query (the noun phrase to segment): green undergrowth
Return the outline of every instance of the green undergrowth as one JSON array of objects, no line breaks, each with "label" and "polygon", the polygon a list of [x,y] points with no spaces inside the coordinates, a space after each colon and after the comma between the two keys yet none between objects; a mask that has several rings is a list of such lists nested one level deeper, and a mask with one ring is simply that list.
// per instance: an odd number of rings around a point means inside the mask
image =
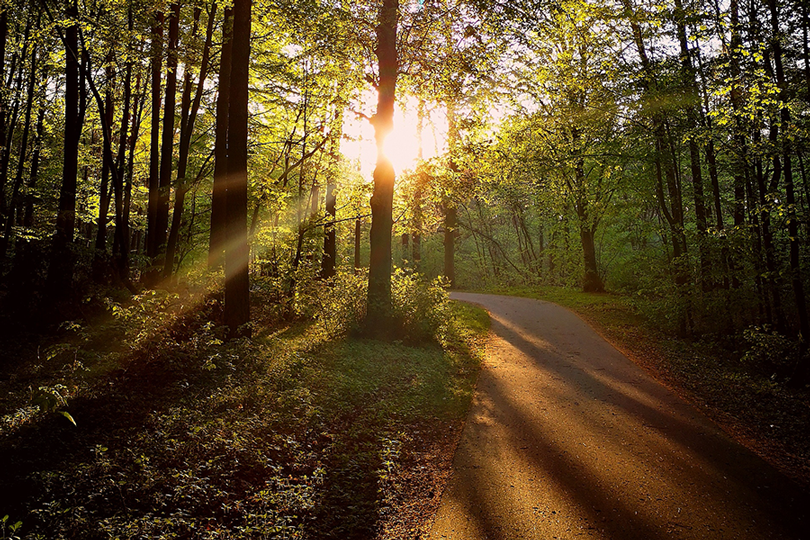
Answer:
[{"label": "green undergrowth", "polygon": [[571,289],[547,287],[505,287],[486,291],[491,293],[526,297],[554,302],[575,311],[609,341],[673,389],[697,405],[735,437],[806,487],[810,487],[810,393],[808,388],[790,389],[779,376],[779,369],[792,364],[791,341],[758,329],[749,329],[741,335],[717,335],[691,339],[681,338],[663,330],[659,321],[647,315],[646,306],[639,306],[634,296],[605,293],[585,293]]},{"label": "green undergrowth", "polygon": [[[448,301],[445,293],[434,286],[421,297],[434,299],[414,308],[439,313],[431,339],[385,342],[347,337],[358,315],[322,290],[314,296],[334,303],[308,314],[278,313],[278,305],[261,305],[262,293],[256,294],[254,338],[224,342],[225,329],[217,324],[221,308],[217,294],[147,293],[125,304],[109,303],[109,318],[84,326],[77,322],[0,384],[3,395],[0,428],[0,512],[23,525],[16,533],[25,538],[229,538],[395,538],[397,514],[434,495],[435,472],[430,456],[446,454],[470,403],[489,319],[483,310]],[[46,406],[31,399],[36,392],[52,395]],[[399,527],[420,528],[422,515]],[[412,280],[401,287],[423,287]]]}]

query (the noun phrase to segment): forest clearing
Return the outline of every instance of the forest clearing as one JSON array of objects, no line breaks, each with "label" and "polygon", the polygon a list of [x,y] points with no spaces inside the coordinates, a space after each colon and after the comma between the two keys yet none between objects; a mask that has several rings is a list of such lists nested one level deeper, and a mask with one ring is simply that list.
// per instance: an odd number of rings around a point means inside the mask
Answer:
[{"label": "forest clearing", "polygon": [[[367,0],[0,0],[0,497],[0,538],[426,538],[454,492],[482,403],[509,404],[493,395],[494,344],[511,345],[503,316],[449,298],[463,291],[539,299],[513,301],[539,313],[521,332],[536,342],[554,342],[553,321],[577,314],[579,341],[606,338],[587,358],[526,345],[511,367],[536,366],[517,387],[567,404],[566,393],[534,384],[564,357],[572,373],[615,368],[654,396],[649,418],[700,417],[697,439],[731,445],[721,472],[750,468],[749,480],[785,486],[781,507],[748,528],[731,507],[691,521],[626,504],[628,527],[545,516],[529,534],[524,522],[460,533],[461,537],[554,535],[552,521],[594,537],[788,537],[805,525],[810,473],[810,328],[810,183],[804,157],[810,141],[810,7],[796,0],[560,0]],[[558,409],[557,417],[591,427],[575,436],[608,446],[612,437],[591,421],[614,407],[606,400],[601,410]],[[540,463],[541,432],[537,409],[524,422],[535,443],[524,459]],[[571,514],[606,501],[608,491],[583,493]],[[729,499],[759,490],[729,481]],[[577,468],[564,459],[554,465],[575,483]],[[654,441],[623,437],[641,456]],[[709,448],[683,460],[718,462]],[[614,466],[629,459],[623,451],[601,454]],[[669,434],[665,445],[699,446]],[[572,377],[571,392],[591,392]]]}]

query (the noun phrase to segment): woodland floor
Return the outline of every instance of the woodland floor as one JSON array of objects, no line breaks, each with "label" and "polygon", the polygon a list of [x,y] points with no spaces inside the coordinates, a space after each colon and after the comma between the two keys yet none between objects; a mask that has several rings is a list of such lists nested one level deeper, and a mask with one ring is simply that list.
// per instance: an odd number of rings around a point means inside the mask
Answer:
[{"label": "woodland floor", "polygon": [[[439,343],[384,343],[370,340],[330,336],[322,322],[291,321],[268,310],[273,301],[255,293],[256,332],[252,340],[222,341],[218,297],[156,292],[81,316],[55,330],[6,318],[2,340],[4,374],[0,381],[0,516],[9,515],[0,537],[7,538],[9,525],[21,520],[21,538],[229,538],[321,538],[325,539],[414,538],[424,534],[440,498],[478,371],[477,343],[484,338],[489,321],[483,311],[460,304],[447,306],[446,318],[459,323],[445,327]],[[75,426],[60,412],[69,412]]]},{"label": "woodland floor", "polygon": [[[85,307],[59,328],[42,321],[5,316],[0,323],[0,348],[4,373],[0,379],[0,517],[9,513],[7,524],[21,521],[22,538],[262,538],[417,538],[426,535],[444,488],[474,384],[482,341],[488,324],[482,312],[456,305],[449,316],[458,322],[440,346],[396,343],[381,348],[379,342],[329,337],[313,323],[288,321],[259,290],[254,296],[258,332],[252,342],[223,343],[217,296],[159,292],[132,300]],[[544,298],[574,309],[616,347],[773,464],[805,486],[810,486],[810,419],[807,390],[788,390],[765,375],[747,369],[720,345],[678,340],[659,332],[624,296],[589,295],[551,288],[500,291]],[[70,412],[75,427],[60,412]]]}]

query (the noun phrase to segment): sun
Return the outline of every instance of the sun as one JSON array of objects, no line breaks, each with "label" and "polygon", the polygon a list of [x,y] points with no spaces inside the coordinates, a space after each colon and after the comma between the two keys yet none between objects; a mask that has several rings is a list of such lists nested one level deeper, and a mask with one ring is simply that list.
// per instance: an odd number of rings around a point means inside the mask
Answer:
[{"label": "sun", "polygon": [[[391,162],[397,175],[416,167],[420,154],[420,143],[418,133],[418,100],[413,96],[400,101],[395,108],[393,129],[384,142],[383,152]],[[345,123],[344,130],[347,140],[342,146],[342,152],[348,159],[359,161],[360,171],[365,177],[370,177],[374,169],[377,154],[373,128],[367,120],[359,118]],[[436,109],[429,112],[423,122],[421,146],[421,157],[426,160],[439,155],[446,150],[447,120],[443,110]],[[365,109],[373,110],[376,106],[376,92],[369,92],[369,96],[365,96]]]}]

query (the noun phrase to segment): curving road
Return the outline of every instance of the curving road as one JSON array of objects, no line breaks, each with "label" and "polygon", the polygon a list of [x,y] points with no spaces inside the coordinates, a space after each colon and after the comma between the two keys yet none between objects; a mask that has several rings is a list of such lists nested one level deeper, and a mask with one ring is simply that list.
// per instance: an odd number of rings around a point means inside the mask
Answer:
[{"label": "curving road", "polygon": [[621,540],[686,539],[810,539],[810,498],[761,459],[731,439],[693,407],[681,400],[607,343],[572,312],[551,303],[515,297],[454,293],[451,298],[479,304],[490,312],[492,323],[489,348],[462,438],[455,456],[453,472],[431,531],[430,539],[544,539],[597,538]]}]

